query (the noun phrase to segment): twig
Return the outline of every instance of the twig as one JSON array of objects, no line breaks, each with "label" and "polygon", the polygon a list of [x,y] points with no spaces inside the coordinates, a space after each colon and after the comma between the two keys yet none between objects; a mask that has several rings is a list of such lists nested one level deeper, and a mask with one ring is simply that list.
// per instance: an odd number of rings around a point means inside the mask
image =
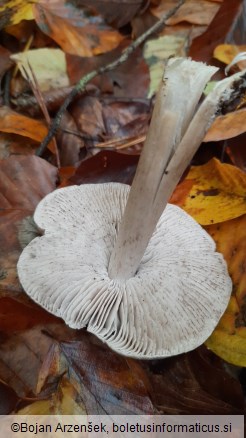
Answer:
[{"label": "twig", "polygon": [[83,77],[75,86],[72,91],[67,97],[62,105],[58,111],[50,127],[49,131],[47,135],[42,142],[36,152],[36,155],[41,156],[44,152],[47,146],[53,137],[57,132],[59,128],[61,121],[62,116],[64,112],[79,92],[81,92],[90,81],[95,77],[100,74],[111,71],[126,61],[133,52],[151,35],[159,30],[165,24],[166,20],[176,13],[176,12],[185,1],[186,0],[179,0],[176,6],[163,15],[158,22],[157,22],[138,38],[131,44],[122,52],[121,56],[114,61],[96,70],[92,71]]}]

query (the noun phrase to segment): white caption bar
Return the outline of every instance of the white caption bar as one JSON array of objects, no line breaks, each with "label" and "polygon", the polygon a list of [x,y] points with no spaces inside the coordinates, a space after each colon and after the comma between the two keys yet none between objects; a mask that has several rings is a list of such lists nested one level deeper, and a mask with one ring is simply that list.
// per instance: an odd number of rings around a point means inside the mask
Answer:
[{"label": "white caption bar", "polygon": [[36,416],[30,415],[26,416],[16,415],[0,416],[0,438],[30,438],[36,437],[55,438],[64,437],[92,438],[96,437],[105,438],[116,438],[121,437],[130,438],[139,437],[148,438],[152,437],[181,438],[213,438],[217,436],[221,438],[243,438],[244,434],[244,419],[243,415],[228,416],[210,415],[195,416],[185,415],[135,416],[113,416],[109,415],[101,416],[55,415],[51,416],[42,415]]}]

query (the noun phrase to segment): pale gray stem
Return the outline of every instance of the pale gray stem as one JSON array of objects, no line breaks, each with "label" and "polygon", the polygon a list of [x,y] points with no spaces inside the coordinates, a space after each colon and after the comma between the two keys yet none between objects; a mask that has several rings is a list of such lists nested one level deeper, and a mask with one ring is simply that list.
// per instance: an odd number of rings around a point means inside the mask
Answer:
[{"label": "pale gray stem", "polygon": [[109,265],[109,277],[125,280],[134,276],[139,266],[145,250],[168,200],[184,171],[203,139],[219,106],[221,97],[228,98],[232,89],[225,94],[224,90],[235,81],[231,78],[221,82],[204,102],[199,109],[192,120],[198,101],[207,82],[217,69],[213,67],[208,67],[203,64],[194,62],[190,60],[170,60],[165,75],[165,83],[160,87],[149,130],[131,190]]}]

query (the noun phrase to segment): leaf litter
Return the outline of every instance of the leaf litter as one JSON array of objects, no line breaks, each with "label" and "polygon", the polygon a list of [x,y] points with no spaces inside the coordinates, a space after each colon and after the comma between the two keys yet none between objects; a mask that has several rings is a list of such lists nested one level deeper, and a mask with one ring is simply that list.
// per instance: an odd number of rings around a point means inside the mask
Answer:
[{"label": "leaf litter", "polygon": [[[1,414],[16,412],[24,414],[114,413],[229,414],[243,413],[244,403],[240,367],[245,366],[245,279],[244,258],[245,202],[243,198],[245,176],[235,167],[213,160],[203,166],[193,167],[172,197],[173,202],[188,210],[209,232],[227,261],[234,284],[233,294],[227,310],[215,331],[205,345],[192,352],[162,361],[135,361],[118,356],[86,332],[69,329],[62,321],[50,315],[28,299],[22,291],[16,273],[16,265],[21,249],[19,237],[20,225],[26,217],[30,217],[39,201],[57,186],[57,169],[46,161],[55,162],[52,147],[46,151],[45,160],[31,155],[25,139],[30,139],[33,152],[47,132],[47,126],[40,115],[31,117],[27,110],[18,109],[18,96],[10,96],[12,109],[1,105],[2,115],[0,129],[16,146],[4,146],[0,181],[1,199],[0,219],[1,223],[0,320],[1,339],[0,356],[0,404]],[[91,182],[118,181],[131,184],[141,149],[142,139],[133,154],[130,146],[123,153],[97,149],[97,145],[120,139],[127,144],[130,139],[142,136],[147,132],[152,105],[143,101],[139,103],[133,99],[146,99],[152,84],[151,74],[140,47],[126,62],[110,72],[95,78],[93,87],[72,104],[64,117],[58,138],[62,167],[59,171],[61,185],[81,184]],[[22,20],[37,20],[27,22],[39,27],[39,39],[34,37],[31,50],[59,51],[66,63],[63,73],[68,72],[67,84],[60,83],[55,70],[52,93],[63,93],[64,85],[71,86],[82,76],[114,59],[130,44],[129,31],[120,32],[123,25],[133,26],[136,17],[140,17],[141,2],[136,2],[129,9],[123,1],[105,8],[105,1],[97,2],[99,16],[87,13],[87,21],[83,18],[85,9],[77,10],[74,6],[71,16],[64,2],[59,8],[37,3],[32,10],[28,2],[16,2],[2,26],[12,25],[12,37],[22,34],[27,41]],[[168,23],[169,31],[174,35],[169,44],[184,43],[184,51],[190,45],[190,54],[195,58],[211,62],[214,47],[223,41],[236,15],[239,2],[230,5],[222,21],[219,7],[228,8],[227,1],[205,1],[196,2],[188,1]],[[217,118],[207,141],[225,140],[243,133],[236,121],[238,114],[244,114],[244,108]],[[11,45],[2,48],[1,76],[4,76],[5,94],[8,90],[5,73],[12,67]],[[155,18],[174,2],[160,1],[146,11]],[[49,75],[44,80],[44,89],[39,76],[39,66],[31,64],[43,94],[51,84]],[[167,56],[166,37],[162,40],[158,37],[150,40],[154,52],[162,42],[164,54],[158,61]],[[19,62],[29,56],[28,51],[23,52],[24,46],[19,43],[12,58]],[[32,91],[24,79],[26,94],[19,93],[25,103],[32,97]],[[228,373],[227,362],[238,366],[237,379]],[[221,143],[221,156],[229,160],[234,157]],[[209,25],[208,30],[192,42],[195,32],[204,32],[204,25]],[[20,79],[18,72],[11,80],[13,90]],[[186,48],[188,34],[194,33]],[[56,102],[51,109],[51,117],[56,109]],[[66,32],[71,32],[72,38],[65,38]],[[44,73],[51,73],[44,65]]]}]

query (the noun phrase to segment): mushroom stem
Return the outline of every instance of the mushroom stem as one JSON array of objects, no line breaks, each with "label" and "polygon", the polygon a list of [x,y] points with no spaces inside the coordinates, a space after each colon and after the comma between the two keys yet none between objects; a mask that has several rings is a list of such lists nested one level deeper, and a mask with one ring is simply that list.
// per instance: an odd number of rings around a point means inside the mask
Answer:
[{"label": "mushroom stem", "polygon": [[[234,81],[230,78],[222,81],[205,101],[194,116],[199,99],[208,80],[216,72],[217,68],[198,63],[187,59],[170,59],[164,74],[164,78],[158,93],[149,130],[142,153],[116,240],[115,246],[112,252],[108,269],[109,277],[126,280],[135,275],[139,266],[149,241],[155,229],[157,223],[175,187],[194,154],[198,148],[220,105],[220,101],[226,87],[231,86]],[[228,99],[232,89],[223,96]]]}]

